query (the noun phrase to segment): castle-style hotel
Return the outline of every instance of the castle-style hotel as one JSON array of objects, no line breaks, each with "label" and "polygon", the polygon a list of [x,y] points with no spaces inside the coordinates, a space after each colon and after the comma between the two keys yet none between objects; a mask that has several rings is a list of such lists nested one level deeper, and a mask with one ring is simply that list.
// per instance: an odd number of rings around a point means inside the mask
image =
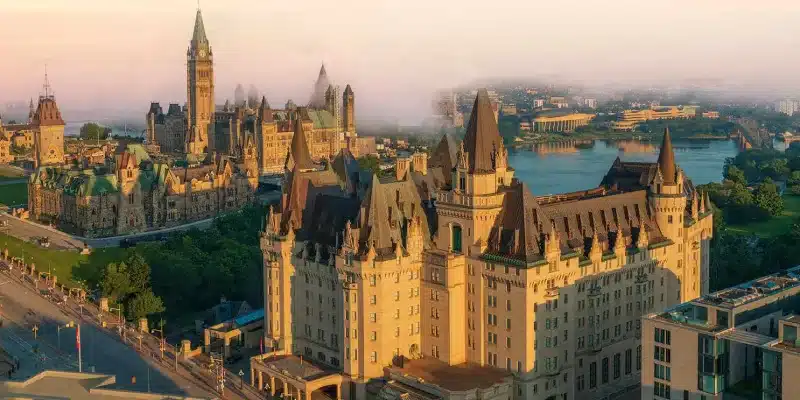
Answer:
[{"label": "castle-style hotel", "polygon": [[707,195],[700,194],[675,162],[670,136],[666,131],[656,164],[615,160],[598,186],[584,191],[537,198],[528,186],[515,179],[486,90],[477,95],[464,140],[459,144],[446,135],[432,153],[398,161],[395,175],[382,179],[360,169],[351,152],[344,148],[327,167],[316,166],[304,135],[293,136],[280,206],[269,211],[262,236],[266,347],[264,353],[251,359],[252,385],[269,392],[308,400],[317,389],[346,399],[603,399],[638,390],[642,368],[641,317],[701,296],[708,291],[709,244],[712,234],[712,211]]}]

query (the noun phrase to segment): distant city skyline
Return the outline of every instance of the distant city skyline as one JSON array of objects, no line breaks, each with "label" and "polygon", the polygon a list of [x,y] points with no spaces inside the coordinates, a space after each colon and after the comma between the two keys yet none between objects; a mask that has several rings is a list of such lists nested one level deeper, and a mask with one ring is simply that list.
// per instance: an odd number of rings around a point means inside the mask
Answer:
[{"label": "distant city skyline", "polygon": [[[733,85],[786,92],[800,88],[800,81],[792,69],[800,57],[791,51],[800,39],[800,28],[794,23],[800,16],[800,5],[789,3],[766,5],[743,1],[705,1],[640,2],[629,0],[587,2],[579,7],[552,2],[509,0],[500,7],[474,1],[336,2],[308,0],[301,7],[288,3],[247,0],[218,1],[206,0],[201,3],[209,39],[214,49],[218,104],[233,98],[236,84],[254,85],[274,104],[283,104],[290,98],[301,105],[307,102],[320,65],[323,61],[335,85],[351,84],[360,97],[359,118],[416,122],[430,114],[430,102],[435,90],[486,78],[555,76],[588,84],[616,83],[645,85],[676,82],[691,79],[717,79]],[[195,0],[106,2],[98,0],[40,0],[32,1],[0,0],[0,51],[5,60],[0,69],[4,78],[0,104],[37,97],[47,63],[51,82],[62,109],[114,108],[144,114],[150,101],[185,103],[185,56],[197,5]]]}]

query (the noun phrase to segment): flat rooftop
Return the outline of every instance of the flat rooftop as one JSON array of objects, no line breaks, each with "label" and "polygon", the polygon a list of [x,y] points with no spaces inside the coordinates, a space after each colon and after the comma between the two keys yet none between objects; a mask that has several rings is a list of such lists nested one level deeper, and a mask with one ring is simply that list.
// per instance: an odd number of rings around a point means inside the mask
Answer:
[{"label": "flat rooftop", "polygon": [[8,381],[0,382],[0,398],[61,400],[74,399],[109,400],[134,399],[151,400],[182,399],[189,400],[193,398],[176,395],[136,392],[114,389],[115,377],[111,375],[55,371],[48,370],[40,373],[24,381]]},{"label": "flat rooftop", "polygon": [[[719,332],[729,328],[724,322],[721,326],[717,319],[709,318],[709,307],[716,309],[723,310],[729,314],[727,318],[733,318],[741,313],[762,307],[772,303],[772,301],[766,301],[761,304],[751,304],[757,301],[772,298],[779,301],[783,297],[800,295],[800,265],[793,268],[753,280],[703,296],[694,300],[683,303],[663,312],[649,315],[647,318],[663,320],[672,323],[687,326],[708,332]],[[792,290],[791,294],[786,292]]]},{"label": "flat rooftop", "polygon": [[788,270],[769,275],[709,294],[692,301],[696,303],[731,309],[758,300],[774,295],[784,290],[800,286],[800,265]]},{"label": "flat rooftop", "polygon": [[307,360],[293,355],[280,355],[258,360],[262,363],[286,374],[300,378],[306,381],[311,381],[335,373],[334,371],[327,370],[313,364]]},{"label": "flat rooftop", "polygon": [[413,360],[405,360],[403,367],[392,367],[390,370],[421,379],[426,383],[434,384],[451,391],[462,391],[477,388],[485,389],[511,376],[511,373],[505,370],[476,364],[466,363],[452,366],[442,361],[430,358],[424,358]]}]

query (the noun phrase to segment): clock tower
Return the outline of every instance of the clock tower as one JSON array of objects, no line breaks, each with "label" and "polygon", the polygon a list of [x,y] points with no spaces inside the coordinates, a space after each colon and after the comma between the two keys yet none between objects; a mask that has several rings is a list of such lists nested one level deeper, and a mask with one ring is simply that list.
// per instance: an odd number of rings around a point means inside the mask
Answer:
[{"label": "clock tower", "polygon": [[213,126],[213,116],[215,111],[214,92],[213,53],[205,32],[201,11],[198,8],[192,38],[187,53],[187,115],[186,152],[190,154],[203,154],[211,151],[209,139],[212,135],[209,131]]}]

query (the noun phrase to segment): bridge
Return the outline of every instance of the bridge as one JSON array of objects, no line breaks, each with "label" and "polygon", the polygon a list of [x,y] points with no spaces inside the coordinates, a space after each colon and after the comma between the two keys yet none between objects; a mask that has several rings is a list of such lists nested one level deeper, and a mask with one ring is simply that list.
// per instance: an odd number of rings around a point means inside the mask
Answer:
[{"label": "bridge", "polygon": [[772,139],[767,130],[760,128],[758,122],[755,120],[747,118],[732,118],[731,121],[737,125],[736,131],[731,135],[737,142],[740,152],[752,148],[763,149],[773,148]]}]

